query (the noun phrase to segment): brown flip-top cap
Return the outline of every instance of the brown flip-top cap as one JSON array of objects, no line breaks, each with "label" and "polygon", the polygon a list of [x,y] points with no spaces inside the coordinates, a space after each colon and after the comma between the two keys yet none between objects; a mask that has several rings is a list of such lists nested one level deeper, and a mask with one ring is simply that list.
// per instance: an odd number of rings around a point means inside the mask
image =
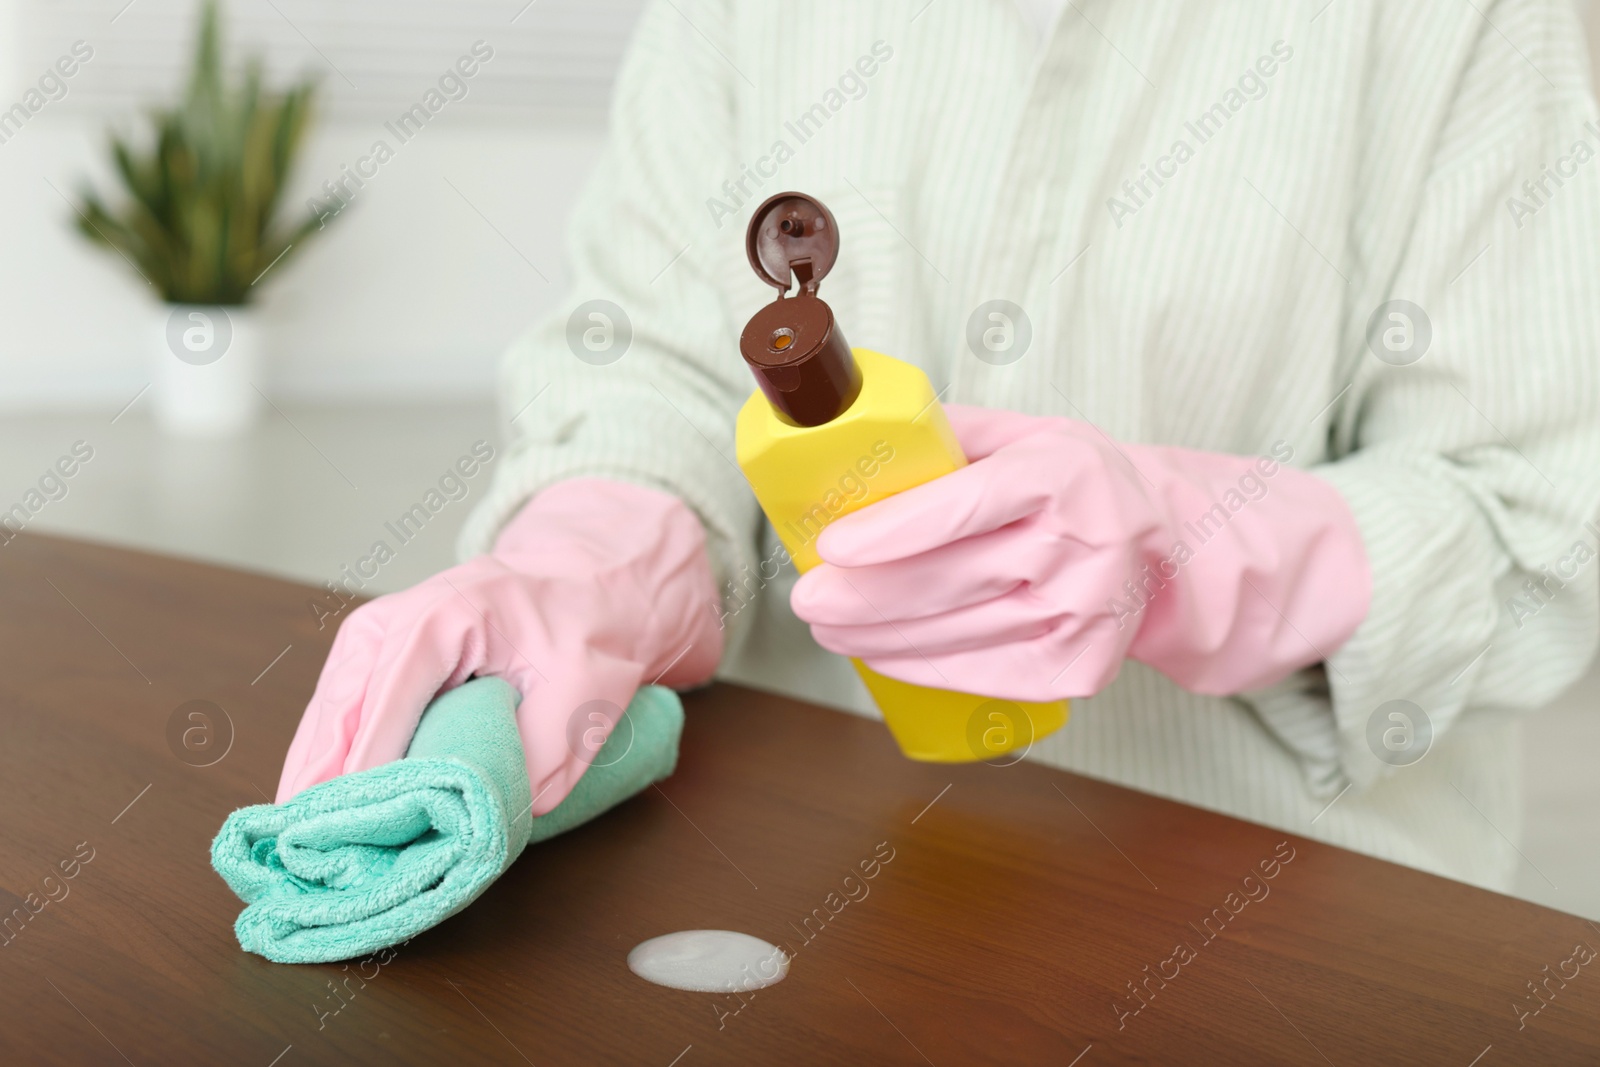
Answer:
[{"label": "brown flip-top cap", "polygon": [[[745,238],[749,261],[759,278],[778,290],[778,298],[751,317],[740,338],[741,354],[755,375],[764,394],[784,418],[800,426],[822,425],[843,413],[858,396],[862,382],[860,370],[827,305],[817,294],[821,280],[834,265],[839,249],[839,233],[833,216],[820,201],[795,191],[769,197],[753,214]],[[798,283],[795,296],[788,296],[791,284]]]}]

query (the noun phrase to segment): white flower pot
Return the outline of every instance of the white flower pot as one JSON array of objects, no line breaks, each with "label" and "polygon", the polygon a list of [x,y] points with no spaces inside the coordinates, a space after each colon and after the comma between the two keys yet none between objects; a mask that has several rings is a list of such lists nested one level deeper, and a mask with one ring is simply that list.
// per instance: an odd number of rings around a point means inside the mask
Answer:
[{"label": "white flower pot", "polygon": [[259,323],[254,309],[238,306],[162,304],[157,328],[153,331],[152,406],[158,426],[165,432],[179,436],[220,437],[242,434],[255,423],[262,401],[255,384],[259,381],[260,343]]}]

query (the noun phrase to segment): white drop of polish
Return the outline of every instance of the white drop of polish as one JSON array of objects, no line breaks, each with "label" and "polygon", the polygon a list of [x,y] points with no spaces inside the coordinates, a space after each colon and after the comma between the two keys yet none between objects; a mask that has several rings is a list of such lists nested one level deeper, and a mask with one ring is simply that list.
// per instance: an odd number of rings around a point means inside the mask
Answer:
[{"label": "white drop of polish", "polygon": [[781,949],[751,935],[725,930],[690,930],[663,935],[644,941],[631,950],[627,958],[629,969],[642,978],[665,987],[700,992],[742,992],[766,987],[781,981],[787,974],[790,959]]}]

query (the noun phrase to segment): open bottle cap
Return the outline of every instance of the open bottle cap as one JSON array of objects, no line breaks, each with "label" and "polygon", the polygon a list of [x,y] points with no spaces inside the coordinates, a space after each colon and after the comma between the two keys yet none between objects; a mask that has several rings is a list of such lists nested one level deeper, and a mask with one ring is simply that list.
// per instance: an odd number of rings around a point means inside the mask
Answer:
[{"label": "open bottle cap", "polygon": [[839,233],[831,212],[819,201],[798,192],[784,192],[769,198],[756,209],[747,230],[746,239],[747,256],[752,267],[762,280],[787,294],[792,277],[798,281],[801,292],[815,294],[821,280],[833,266],[839,252]]},{"label": "open bottle cap", "polygon": [[[816,295],[821,280],[833,266],[839,250],[839,233],[832,215],[821,202],[798,192],[785,192],[769,198],[754,212],[746,233],[747,256],[758,277],[778,290],[777,300],[759,310],[746,325],[740,339],[741,354],[751,368],[764,394],[783,418],[798,426],[817,426],[836,418],[853,403],[862,388],[862,375],[846,341],[836,327],[831,308]],[[799,284],[794,296],[790,297],[791,279]]]}]

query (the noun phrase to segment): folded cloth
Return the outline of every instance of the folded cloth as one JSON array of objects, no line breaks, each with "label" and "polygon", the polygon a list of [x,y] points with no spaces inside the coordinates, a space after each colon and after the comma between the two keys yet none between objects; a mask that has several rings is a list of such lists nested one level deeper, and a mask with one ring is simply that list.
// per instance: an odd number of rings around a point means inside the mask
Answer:
[{"label": "folded cloth", "polygon": [[521,695],[501,678],[475,678],[437,697],[425,712],[404,759],[314,785],[282,804],[244,807],[228,817],[212,846],[212,866],[247,905],[234,926],[241,948],[280,963],[313,963],[354,958],[399,943],[443,921],[475,900],[527,846],[582,824],[673,772],[683,720],[682,704],[671,690],[654,686],[641,688],[566,800],[548,814],[532,819],[529,780],[514,713]]}]

